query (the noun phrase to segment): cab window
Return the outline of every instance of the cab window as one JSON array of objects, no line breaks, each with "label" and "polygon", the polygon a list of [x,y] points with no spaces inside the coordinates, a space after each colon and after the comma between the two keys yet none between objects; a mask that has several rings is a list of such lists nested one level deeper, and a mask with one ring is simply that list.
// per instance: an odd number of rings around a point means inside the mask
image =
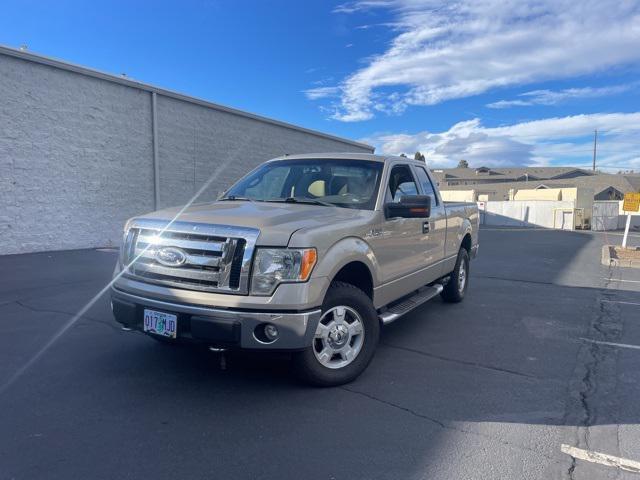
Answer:
[{"label": "cab window", "polygon": [[438,201],[436,193],[432,183],[426,171],[423,167],[418,166],[416,169],[417,178],[422,187],[423,194],[431,197],[432,205],[438,205]]}]

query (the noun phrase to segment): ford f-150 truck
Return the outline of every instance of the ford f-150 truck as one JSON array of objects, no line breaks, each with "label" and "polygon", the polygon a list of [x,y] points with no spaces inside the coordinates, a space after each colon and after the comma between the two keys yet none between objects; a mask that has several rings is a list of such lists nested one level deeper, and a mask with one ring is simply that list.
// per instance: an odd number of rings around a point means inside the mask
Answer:
[{"label": "ford f-150 truck", "polygon": [[382,325],[393,321],[438,294],[446,302],[461,302],[469,285],[469,262],[478,252],[478,207],[472,203],[444,203],[425,163],[407,158],[348,153],[289,155],[267,161],[241,179],[214,202],[163,210],[131,219],[126,223],[120,257],[111,291],[113,315],[124,327],[140,330],[163,342],[194,342],[221,349],[234,348],[291,351],[296,371],[308,382],[326,387],[349,382],[363,372],[373,357]]}]

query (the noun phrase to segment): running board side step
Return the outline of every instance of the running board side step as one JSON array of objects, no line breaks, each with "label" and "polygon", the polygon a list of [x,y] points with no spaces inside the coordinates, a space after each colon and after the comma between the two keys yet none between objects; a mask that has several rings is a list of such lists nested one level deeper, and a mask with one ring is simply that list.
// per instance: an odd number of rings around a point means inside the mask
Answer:
[{"label": "running board side step", "polygon": [[388,324],[394,321],[441,293],[444,287],[440,284],[435,284],[419,291],[412,296],[405,299],[400,302],[379,315],[379,317],[383,324]]}]

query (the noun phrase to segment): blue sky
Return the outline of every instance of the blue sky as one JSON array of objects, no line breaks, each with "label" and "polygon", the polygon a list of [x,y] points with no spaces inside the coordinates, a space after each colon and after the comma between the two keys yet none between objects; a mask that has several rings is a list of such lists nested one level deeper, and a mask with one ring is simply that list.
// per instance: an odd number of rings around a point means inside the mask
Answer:
[{"label": "blue sky", "polygon": [[379,152],[395,153],[423,151],[432,166],[454,166],[462,157],[474,165],[590,165],[593,129],[600,130],[599,164],[608,171],[640,169],[640,6],[638,1],[484,0],[438,2],[430,0],[366,0],[351,2],[306,1],[216,1],[150,2],[10,1],[4,1],[0,25],[0,44],[16,47],[25,44],[30,51],[132,78],[271,117],[374,144]]}]

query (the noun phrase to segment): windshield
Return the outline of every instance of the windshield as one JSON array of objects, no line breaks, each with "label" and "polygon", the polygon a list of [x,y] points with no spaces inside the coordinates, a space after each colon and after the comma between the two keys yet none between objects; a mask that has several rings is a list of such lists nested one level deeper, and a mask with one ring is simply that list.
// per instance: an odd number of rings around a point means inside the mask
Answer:
[{"label": "windshield", "polygon": [[379,162],[342,159],[305,159],[303,160],[280,160],[266,163],[243,178],[227,191],[221,200],[242,200],[309,203],[349,208],[374,210],[377,192],[383,165]]}]

